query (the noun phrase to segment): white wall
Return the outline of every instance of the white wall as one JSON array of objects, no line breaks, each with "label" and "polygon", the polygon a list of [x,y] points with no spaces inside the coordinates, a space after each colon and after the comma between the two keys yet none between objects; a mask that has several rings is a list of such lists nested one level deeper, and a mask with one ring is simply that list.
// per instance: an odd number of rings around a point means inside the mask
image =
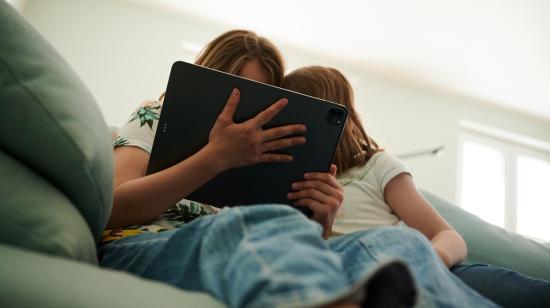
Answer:
[{"label": "white wall", "polygon": [[[88,86],[98,101],[108,123],[114,125],[121,125],[140,101],[157,97],[165,88],[171,63],[177,60],[191,60],[194,55],[181,49],[180,44],[184,39],[204,44],[219,34],[230,29],[225,26],[189,15],[163,12],[116,0],[27,0],[23,14],[62,54]],[[451,200],[456,200],[456,177],[457,147],[460,119],[467,119],[498,128],[522,134],[550,142],[550,122],[476,101],[475,99],[391,80],[366,69],[360,69],[337,59],[324,58],[314,52],[302,50],[276,42],[284,52],[290,68],[311,64],[331,65],[341,69],[352,78],[356,92],[357,103],[369,133],[386,148],[395,153],[401,153],[442,145],[446,146],[444,157],[426,157],[407,160],[407,164],[411,167],[418,185]]]}]

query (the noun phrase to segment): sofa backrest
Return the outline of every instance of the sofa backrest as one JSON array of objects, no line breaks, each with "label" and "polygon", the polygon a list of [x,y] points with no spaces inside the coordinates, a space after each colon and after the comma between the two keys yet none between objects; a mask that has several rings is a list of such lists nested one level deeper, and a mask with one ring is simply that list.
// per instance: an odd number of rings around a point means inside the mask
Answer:
[{"label": "sofa backrest", "polygon": [[99,238],[110,214],[113,184],[113,161],[108,128],[93,97],[69,66],[35,29],[5,1],[0,1],[0,148],[0,241],[13,245],[74,258],[89,259],[92,251],[95,256],[95,243]]},{"label": "sofa backrest", "polygon": [[550,280],[550,244],[543,244],[508,231],[500,227],[493,225],[429,192],[421,190],[422,194],[434,207],[452,226],[464,239],[468,247],[468,257],[465,263],[482,263],[512,269],[530,276],[542,279]]}]

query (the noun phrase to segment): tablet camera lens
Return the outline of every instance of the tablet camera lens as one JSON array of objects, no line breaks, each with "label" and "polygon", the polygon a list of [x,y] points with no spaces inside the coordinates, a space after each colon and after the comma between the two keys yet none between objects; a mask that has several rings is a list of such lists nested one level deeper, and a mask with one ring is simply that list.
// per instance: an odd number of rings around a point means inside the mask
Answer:
[{"label": "tablet camera lens", "polygon": [[330,108],[329,111],[327,115],[327,122],[332,125],[340,125],[342,124],[345,117],[345,115],[344,111],[338,108]]}]

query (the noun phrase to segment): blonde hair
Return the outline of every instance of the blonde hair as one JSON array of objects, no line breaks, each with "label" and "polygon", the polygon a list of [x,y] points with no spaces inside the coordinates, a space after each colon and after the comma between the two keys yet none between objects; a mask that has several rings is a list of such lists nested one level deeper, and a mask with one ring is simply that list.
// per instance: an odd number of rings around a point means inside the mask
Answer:
[{"label": "blonde hair", "polygon": [[[282,55],[273,43],[266,38],[258,35],[252,31],[244,30],[232,30],[222,34],[206,45],[198,55],[195,64],[237,75],[248,60],[258,60],[263,69],[268,73],[268,83],[281,87],[284,77],[285,65]],[[164,96],[164,92],[159,99],[162,100]]]},{"label": "blonde hair", "polygon": [[336,150],[333,162],[338,166],[338,174],[344,173],[352,167],[365,165],[370,158],[375,153],[382,150],[374,140],[368,136],[354,107],[354,97],[351,85],[342,73],[333,68],[318,66],[311,66],[298,69],[287,75],[283,84],[283,87],[293,91],[334,102],[346,106],[348,110],[348,119],[341,139]]}]

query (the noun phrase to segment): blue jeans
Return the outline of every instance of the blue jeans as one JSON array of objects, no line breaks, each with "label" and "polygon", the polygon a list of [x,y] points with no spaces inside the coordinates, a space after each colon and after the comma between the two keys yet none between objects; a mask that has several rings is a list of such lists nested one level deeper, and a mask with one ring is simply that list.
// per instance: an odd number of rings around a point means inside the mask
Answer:
[{"label": "blue jeans", "polygon": [[147,278],[162,281],[187,290],[207,292],[232,307],[274,307],[281,306],[296,307],[321,305],[342,297],[377,269],[383,262],[398,258],[406,260],[414,275],[420,291],[419,303],[424,306],[473,307],[493,306],[490,302],[468,288],[448,271],[439,261],[424,238],[416,233],[397,227],[375,229],[339,237],[326,241],[321,238],[321,226],[309,220],[296,210],[287,206],[269,205],[227,208],[214,215],[199,218],[175,230],[158,233],[147,233],[121,239],[99,247],[99,258],[101,266],[129,272]]},{"label": "blue jeans", "polygon": [[[494,305],[471,289],[453,275],[440,260],[426,237],[416,230],[409,228],[391,226],[370,229],[332,238],[328,242],[331,250],[339,254],[343,262],[344,270],[352,281],[358,279],[361,273],[386,261],[398,258],[408,266],[416,283],[419,297],[417,301],[417,306],[422,307],[482,307]],[[368,260],[362,263],[361,260]]]},{"label": "blue jeans", "polygon": [[482,264],[465,265],[461,264],[450,269],[453,273],[469,286],[494,302],[505,307],[550,307],[550,281],[535,279],[509,269]]}]

